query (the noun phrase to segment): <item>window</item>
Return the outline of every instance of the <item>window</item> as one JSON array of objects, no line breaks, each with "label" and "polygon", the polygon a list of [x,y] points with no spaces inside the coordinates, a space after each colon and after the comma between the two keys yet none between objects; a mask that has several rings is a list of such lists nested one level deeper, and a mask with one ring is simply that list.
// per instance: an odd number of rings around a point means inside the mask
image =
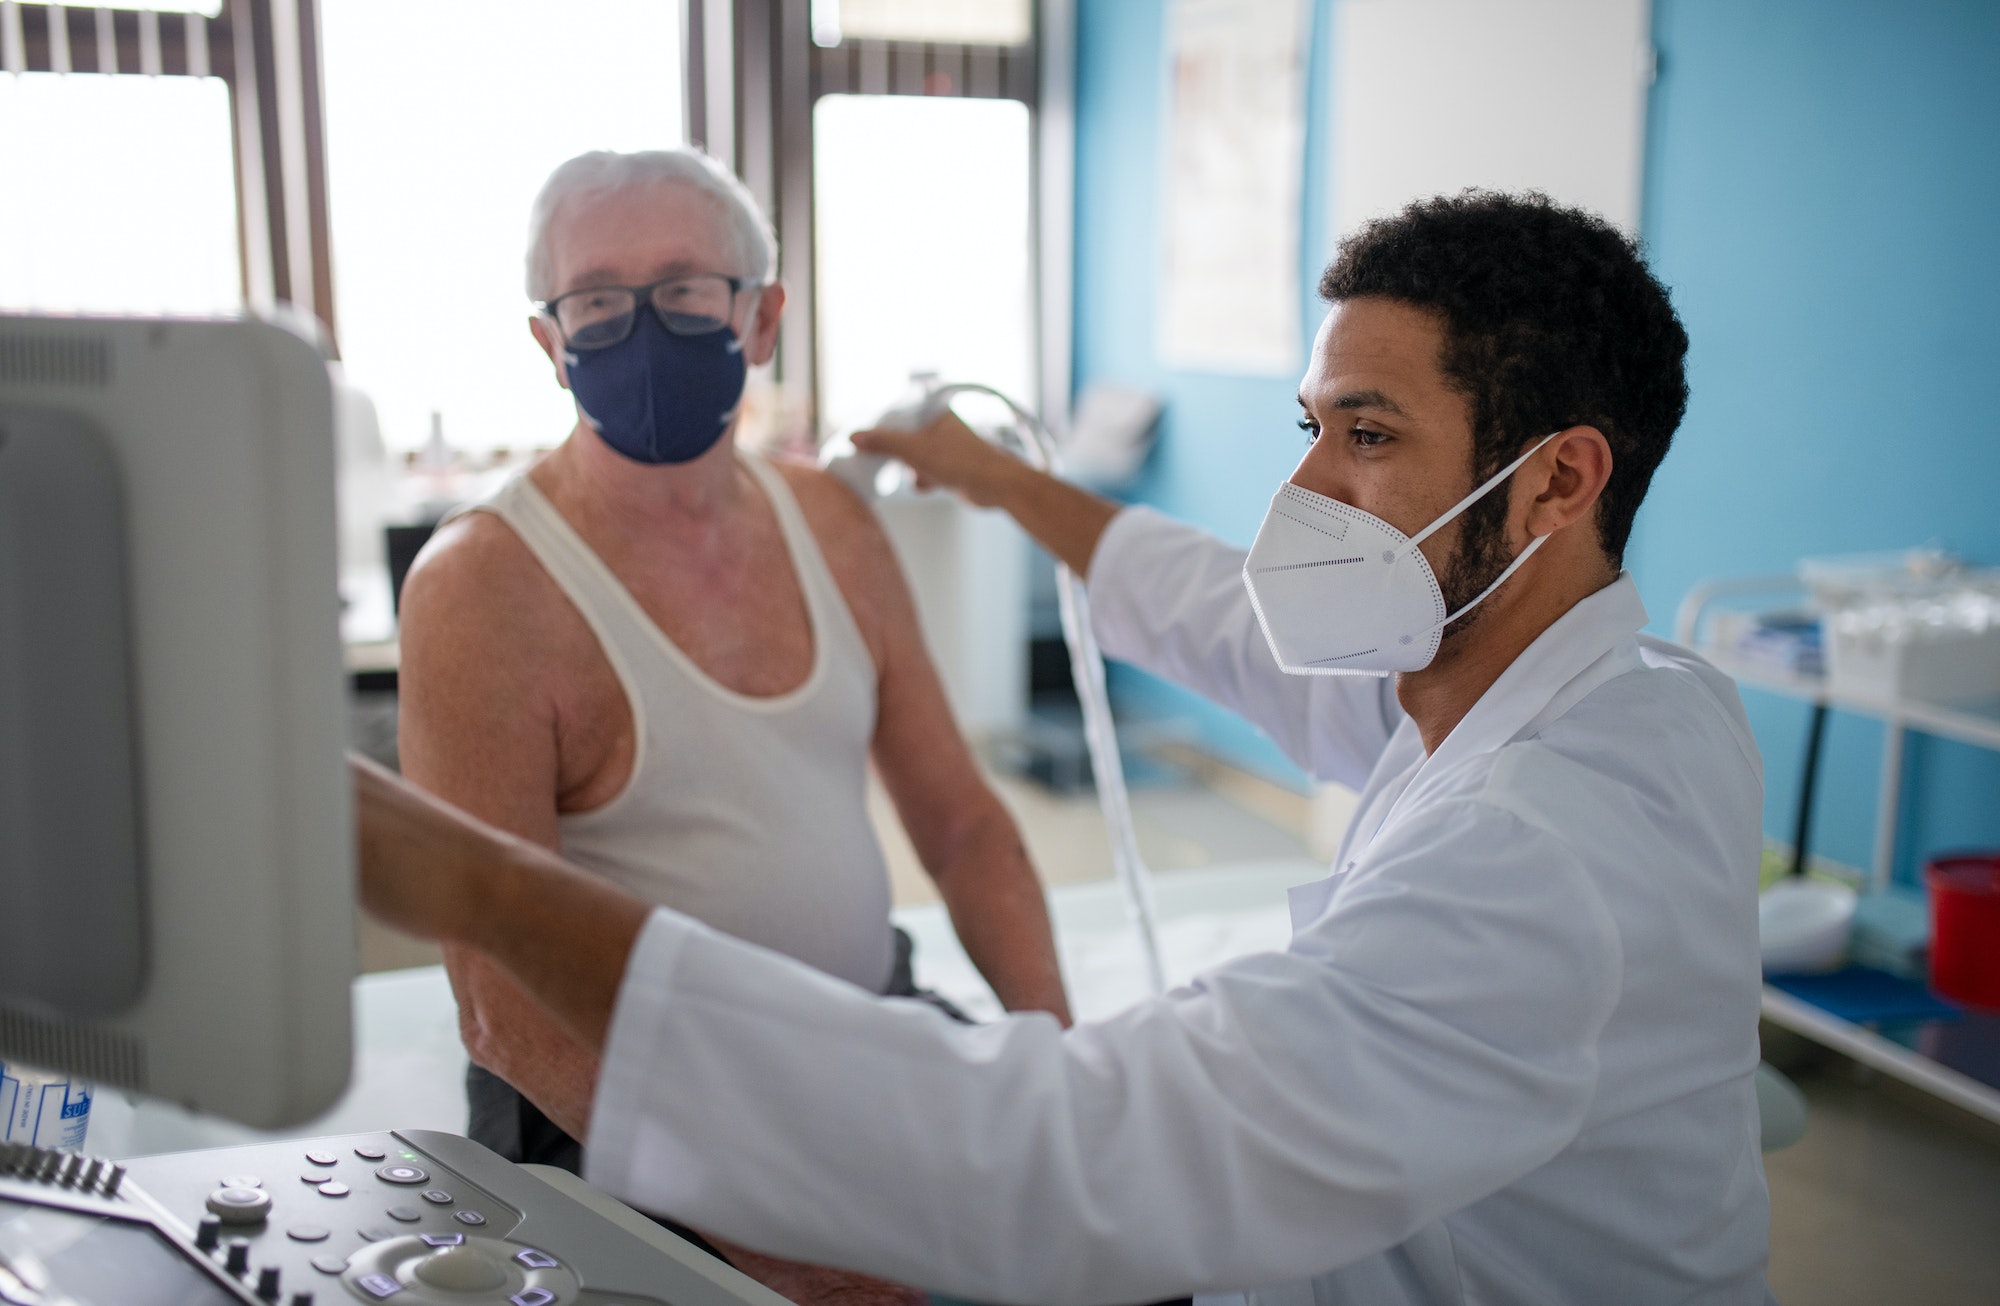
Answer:
[{"label": "window", "polygon": [[241,299],[229,93],[219,78],[67,75],[42,72],[0,77],[0,244],[0,305],[16,309],[111,312],[207,313],[233,311]]},{"label": "window", "polygon": [[814,107],[816,259],[822,424],[836,431],[864,425],[900,398],[913,370],[935,371],[948,379],[978,380],[1031,403],[1034,395],[1029,112],[1018,100],[829,94]]},{"label": "window", "polygon": [[322,0],[332,240],[343,353],[350,378],[376,401],[385,443],[393,450],[419,448],[429,436],[434,414],[450,444],[473,451],[546,447],[562,440],[575,422],[574,408],[528,331],[523,269],[530,203],[550,170],[584,150],[661,148],[683,141],[677,6],[655,0],[569,0],[560,6],[526,0]]}]

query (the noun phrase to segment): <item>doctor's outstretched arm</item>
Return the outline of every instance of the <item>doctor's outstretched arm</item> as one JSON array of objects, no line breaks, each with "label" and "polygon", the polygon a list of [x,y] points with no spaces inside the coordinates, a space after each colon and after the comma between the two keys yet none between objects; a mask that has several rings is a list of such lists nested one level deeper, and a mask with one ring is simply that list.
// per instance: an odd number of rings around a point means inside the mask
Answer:
[{"label": "doctor's outstretched arm", "polygon": [[1015,519],[1032,537],[1079,576],[1088,577],[1095,547],[1121,505],[1036,469],[979,437],[948,409],[919,431],[875,430],[855,433],[854,444],[863,451],[892,457],[911,466],[920,487],[949,489],[977,506],[1002,509]]},{"label": "doctor's outstretched arm", "polygon": [[1044,1013],[961,1027],[927,1004],[883,998],[632,899],[373,770],[359,767],[363,901],[394,926],[484,950],[580,1040],[603,1051],[587,1149],[590,1180],[634,1205],[684,1220],[760,1251],[878,1274],[971,1299],[1044,1305],[1128,1301],[1305,1279],[1387,1248],[1540,1165],[1577,1137],[1595,1091],[1597,1040],[1616,1000],[1621,952],[1594,883],[1567,847],[1537,827],[1471,802],[1439,804],[1371,848],[1375,883],[1299,930],[1287,952],[1251,955],[1109,1020],[1064,1031]]}]

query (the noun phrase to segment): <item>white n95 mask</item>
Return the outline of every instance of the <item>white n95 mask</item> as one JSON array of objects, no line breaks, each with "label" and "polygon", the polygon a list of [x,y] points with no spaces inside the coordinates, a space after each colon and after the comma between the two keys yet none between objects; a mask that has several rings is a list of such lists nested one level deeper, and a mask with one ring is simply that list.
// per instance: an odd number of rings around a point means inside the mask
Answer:
[{"label": "white n95 mask", "polygon": [[1489,586],[1456,612],[1448,613],[1440,584],[1419,545],[1510,476],[1559,431],[1537,443],[1412,538],[1370,513],[1287,482],[1279,488],[1246,560],[1242,574],[1263,633],[1282,671],[1298,675],[1386,675],[1425,668],[1435,658],[1444,628],[1474,608],[1532,555],[1547,537],[1537,535]]}]

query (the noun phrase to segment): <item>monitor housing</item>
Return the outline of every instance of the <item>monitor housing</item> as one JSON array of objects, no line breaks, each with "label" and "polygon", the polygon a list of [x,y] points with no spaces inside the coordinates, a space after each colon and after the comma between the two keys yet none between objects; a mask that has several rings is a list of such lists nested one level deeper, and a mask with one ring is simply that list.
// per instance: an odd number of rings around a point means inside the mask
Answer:
[{"label": "monitor housing", "polygon": [[270,1129],[306,1120],[333,1104],[350,1077],[355,898],[337,595],[333,391],[322,349],[298,331],[257,319],[127,319],[0,314],[0,1059],[74,1073]]}]

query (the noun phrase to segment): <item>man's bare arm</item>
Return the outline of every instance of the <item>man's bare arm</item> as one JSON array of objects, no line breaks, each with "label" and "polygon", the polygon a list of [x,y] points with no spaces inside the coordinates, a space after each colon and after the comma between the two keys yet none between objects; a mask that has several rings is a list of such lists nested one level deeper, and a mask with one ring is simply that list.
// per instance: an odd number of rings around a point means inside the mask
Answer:
[{"label": "man's bare arm", "polygon": [[937,885],[961,942],[1006,1009],[1049,1011],[1066,1025],[1070,1019],[1043,892],[1012,816],[988,786],[958,729],[938,675],[925,647],[915,606],[892,547],[873,513],[833,479],[792,469],[787,472],[832,558],[838,558],[845,588],[856,601],[878,669],[877,715],[871,757],[922,864]]},{"label": "man's bare arm", "polygon": [[878,430],[855,434],[856,448],[893,457],[908,464],[916,473],[920,487],[949,489],[975,505],[1005,510],[1034,538],[1078,576],[1087,576],[1096,546],[1120,505],[1038,470],[982,439],[948,410],[917,432]]},{"label": "man's bare arm", "polygon": [[[541,623],[519,608],[533,600],[521,592],[538,574],[525,548],[496,519],[472,517],[450,525],[408,578],[402,603],[399,748],[404,774],[414,783],[485,822],[551,850],[559,846],[557,799],[560,780],[554,712],[545,688],[536,683]],[[515,1085],[562,1129],[580,1139],[587,1130],[597,1066],[595,1054],[569,1037],[529,995],[486,957],[446,942],[446,963],[459,1004],[462,1039],[473,1059]]]}]

